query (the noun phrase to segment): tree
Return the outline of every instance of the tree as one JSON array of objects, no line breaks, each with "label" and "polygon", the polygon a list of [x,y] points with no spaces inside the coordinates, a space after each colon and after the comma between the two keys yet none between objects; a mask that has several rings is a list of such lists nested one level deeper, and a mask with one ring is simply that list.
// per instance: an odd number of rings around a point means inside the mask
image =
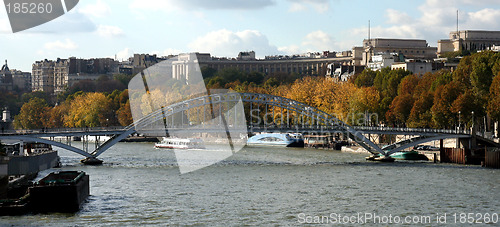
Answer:
[{"label": "tree", "polygon": [[460,83],[456,81],[452,81],[452,82],[448,84],[443,86],[439,86],[434,94],[434,104],[432,108],[433,118],[434,123],[437,127],[442,128],[449,128],[454,125],[455,114],[451,110],[452,103],[463,93]]},{"label": "tree", "polygon": [[78,97],[71,101],[69,110],[67,118],[65,118],[65,126],[70,127],[90,127],[107,126],[107,122],[109,119],[109,115],[112,111],[110,109],[110,101],[104,94],[100,93],[87,93]]},{"label": "tree", "polygon": [[130,107],[130,103],[127,99],[127,101],[123,106],[118,109],[117,113],[117,117],[120,124],[120,125],[125,126],[127,126],[133,123],[133,120]]},{"label": "tree", "polygon": [[51,107],[48,113],[48,120],[46,123],[46,127],[51,128],[62,128],[66,125],[64,125],[65,119],[67,117],[70,107],[67,103],[62,103],[64,104],[54,106],[52,109]]},{"label": "tree", "polygon": [[391,104],[389,108],[389,110],[386,114],[386,119],[389,123],[398,124],[405,124],[407,121],[412,109],[414,101],[412,95],[408,94],[404,94],[396,97]]},{"label": "tree", "polygon": [[490,87],[489,99],[487,109],[488,114],[494,119],[498,121],[500,121],[500,71],[494,78]]},{"label": "tree", "polygon": [[426,91],[419,95],[416,101],[415,101],[411,110],[409,118],[407,122],[408,127],[425,128],[430,128],[434,127],[431,108],[432,108],[434,99],[434,95],[431,91]]},{"label": "tree", "polygon": [[372,70],[368,68],[364,70],[362,70],[364,71],[360,74],[356,76],[356,79],[354,79],[354,84],[358,87],[370,87],[374,85],[374,81],[376,76],[377,76],[377,72]]},{"label": "tree", "polygon": [[48,118],[47,114],[50,108],[48,106],[46,101],[42,99],[37,97],[33,97],[26,103],[22,106],[19,115],[15,116],[14,125],[16,128],[23,129],[37,129],[45,127]]}]

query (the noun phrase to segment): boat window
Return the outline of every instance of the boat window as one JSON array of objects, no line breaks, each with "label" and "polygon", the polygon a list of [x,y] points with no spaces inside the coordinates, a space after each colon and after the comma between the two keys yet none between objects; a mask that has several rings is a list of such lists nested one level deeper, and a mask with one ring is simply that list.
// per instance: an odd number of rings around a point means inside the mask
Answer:
[{"label": "boat window", "polygon": [[282,139],[274,137],[267,137],[259,139],[260,141],[271,142],[278,142],[283,141]]}]

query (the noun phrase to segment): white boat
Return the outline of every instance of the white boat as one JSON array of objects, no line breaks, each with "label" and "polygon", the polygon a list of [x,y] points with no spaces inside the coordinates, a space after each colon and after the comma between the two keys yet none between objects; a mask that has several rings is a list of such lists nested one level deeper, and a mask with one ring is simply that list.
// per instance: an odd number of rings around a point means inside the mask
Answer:
[{"label": "white boat", "polygon": [[160,148],[179,149],[205,149],[205,146],[203,140],[199,138],[175,138],[163,137],[163,140],[160,142],[155,144],[155,148]]}]

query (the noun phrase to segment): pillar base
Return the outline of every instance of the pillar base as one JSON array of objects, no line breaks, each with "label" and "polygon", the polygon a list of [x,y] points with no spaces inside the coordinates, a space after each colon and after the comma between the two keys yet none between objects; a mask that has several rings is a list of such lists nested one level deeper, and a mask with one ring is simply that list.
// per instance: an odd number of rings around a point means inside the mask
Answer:
[{"label": "pillar base", "polygon": [[103,161],[93,157],[88,157],[86,158],[81,160],[81,164],[82,163],[86,165],[102,165]]}]

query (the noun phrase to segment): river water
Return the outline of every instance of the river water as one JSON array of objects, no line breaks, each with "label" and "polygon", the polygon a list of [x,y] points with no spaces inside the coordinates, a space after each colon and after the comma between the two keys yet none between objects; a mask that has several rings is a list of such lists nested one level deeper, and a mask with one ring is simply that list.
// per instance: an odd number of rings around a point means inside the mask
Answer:
[{"label": "river water", "polygon": [[[79,163],[80,156],[66,151],[59,151],[65,170],[82,170],[90,175],[91,196],[77,214],[39,214],[14,217],[0,217],[0,225],[29,226],[89,226],[186,225],[298,225],[306,223],[338,224],[346,222],[350,225],[364,224],[369,227],[374,224],[389,225],[393,223],[421,224],[441,227],[443,223],[464,225],[473,220],[464,216],[473,213],[474,222],[500,222],[497,215],[500,211],[500,170],[487,169],[475,166],[398,161],[394,163],[365,162],[366,154],[344,153],[338,151],[290,148],[245,148],[227,160],[207,168],[181,175],[173,151],[154,149],[152,143],[119,143],[100,156],[106,163],[102,166],[84,166]],[[47,174],[50,170],[42,172],[39,176]]]}]

